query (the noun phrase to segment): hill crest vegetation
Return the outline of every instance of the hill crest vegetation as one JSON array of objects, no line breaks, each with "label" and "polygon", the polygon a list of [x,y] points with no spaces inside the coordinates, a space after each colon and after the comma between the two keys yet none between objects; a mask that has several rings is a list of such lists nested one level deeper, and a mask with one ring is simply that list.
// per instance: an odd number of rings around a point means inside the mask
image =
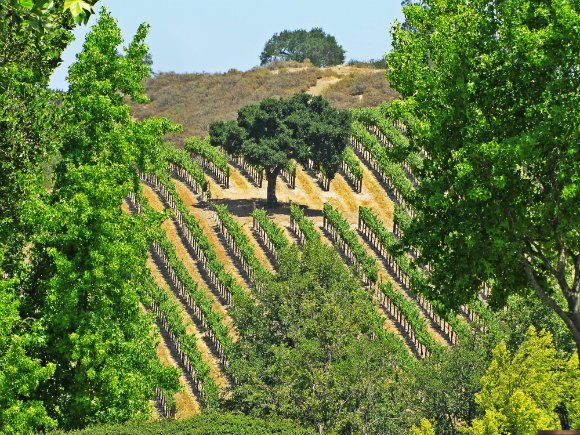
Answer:
[{"label": "hill crest vegetation", "polygon": [[151,101],[144,105],[132,105],[133,115],[140,119],[157,116],[167,117],[173,122],[183,125],[183,132],[172,137],[178,142],[189,136],[206,136],[211,123],[217,121],[227,121],[236,119],[238,110],[247,105],[258,103],[266,98],[288,98],[299,92],[306,92],[325,97],[332,106],[339,109],[376,106],[382,102],[395,99],[398,95],[389,85],[384,76],[384,69],[378,69],[372,64],[343,65],[329,68],[318,68],[308,62],[282,62],[263,67],[257,67],[245,72],[232,69],[225,73],[205,73],[179,74],[171,72],[158,74],[145,81],[145,91]]}]

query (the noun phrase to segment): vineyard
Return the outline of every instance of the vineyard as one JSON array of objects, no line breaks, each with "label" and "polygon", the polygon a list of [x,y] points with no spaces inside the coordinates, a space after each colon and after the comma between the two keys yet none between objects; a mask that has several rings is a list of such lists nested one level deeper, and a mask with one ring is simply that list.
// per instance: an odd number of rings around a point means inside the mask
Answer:
[{"label": "vineyard", "polygon": [[[149,26],[142,23],[126,45],[123,30],[105,6],[97,13],[95,0],[12,0],[0,2],[0,107],[0,434],[46,433],[158,433],[450,435],[534,434],[580,426],[580,237],[580,155],[578,1],[403,1],[404,20],[391,27],[392,50],[378,61],[344,63],[344,49],[320,28],[279,32],[267,42],[258,68],[214,74],[155,73],[147,41]],[[51,90],[50,81],[79,27],[97,17],[67,75],[67,91]],[[318,55],[331,46],[336,61]]]},{"label": "vineyard", "polygon": [[[283,175],[286,183],[279,185],[277,194],[280,202],[276,207],[265,209],[265,189],[262,185],[262,170],[211,146],[207,139],[187,139],[184,151],[169,149],[166,153],[166,167],[154,173],[140,174],[141,190],[126,199],[125,210],[146,215],[168,211],[159,233],[151,244],[149,265],[154,279],[142,305],[154,313],[163,339],[160,345],[172,357],[166,362],[181,370],[186,393],[171,398],[158,391],[159,411],[167,417],[183,417],[215,407],[219,397],[226,398],[236,381],[233,343],[248,333],[237,326],[235,306],[239,304],[260,306],[261,290],[265,277],[276,273],[280,256],[292,246],[302,246],[306,243],[321,243],[333,247],[360,282],[376,309],[375,313],[391,349],[405,354],[402,358],[424,358],[469,336],[479,317],[461,312],[443,317],[431,303],[413,289],[414,284],[425,278],[425,272],[413,264],[413,252],[400,252],[399,239],[413,212],[406,201],[412,196],[423,157],[408,152],[409,145],[398,122],[385,116],[381,108],[353,110],[352,138],[343,155],[344,161],[334,179],[327,183],[313,167],[296,164]],[[485,304],[477,306],[485,313]]]}]

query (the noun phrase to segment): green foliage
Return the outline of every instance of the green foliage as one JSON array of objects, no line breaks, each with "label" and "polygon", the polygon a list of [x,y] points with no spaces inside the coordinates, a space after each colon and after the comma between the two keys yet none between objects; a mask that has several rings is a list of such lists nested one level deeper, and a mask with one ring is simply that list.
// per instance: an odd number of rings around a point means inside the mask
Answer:
[{"label": "green foliage", "polygon": [[573,425],[578,424],[578,403],[580,399],[577,393],[580,380],[580,373],[577,362],[573,360],[569,362],[557,353],[553,346],[551,333],[538,333],[530,326],[526,339],[512,357],[505,343],[501,342],[493,352],[493,359],[482,379],[482,391],[475,396],[477,402],[485,412],[484,416],[473,421],[472,434],[502,433],[535,434],[537,430],[557,429],[561,426],[556,409],[563,403],[574,411],[571,421]]},{"label": "green foliage", "polygon": [[[204,413],[182,421],[168,420],[157,422],[131,422],[121,425],[98,426],[78,431],[66,432],[70,435],[209,435],[314,435],[313,431],[302,427],[292,422],[270,417],[266,419],[261,419],[235,414],[219,413],[221,414]],[[53,432],[54,435],[64,435],[65,432]]]},{"label": "green foliage", "polygon": [[414,426],[412,427],[410,432],[408,433],[411,435],[435,435],[436,433],[434,428],[430,421],[426,419],[421,419],[419,426]]},{"label": "green foliage", "polygon": [[53,418],[64,428],[84,426],[91,423],[124,421],[130,418],[143,418],[150,414],[149,402],[157,385],[171,393],[177,386],[177,375],[163,367],[157,359],[151,321],[139,311],[140,288],[145,278],[147,247],[142,236],[148,233],[141,220],[123,213],[120,207],[123,199],[132,189],[136,175],[135,170],[152,161],[160,149],[162,136],[173,128],[166,120],[135,122],[123,100],[124,96],[142,100],[142,80],[149,74],[142,61],[147,49],[143,41],[148,30],[142,25],[122,57],[116,48],[122,41],[116,21],[104,10],[98,23],[87,36],[83,49],[69,73],[70,90],[62,99],[60,162],[56,168],[54,185],[48,199],[30,217],[36,228],[30,255],[31,273],[22,302],[23,316],[42,317],[44,337],[35,344],[35,349],[42,358],[56,367],[53,376],[38,393]]},{"label": "green foliage", "polygon": [[42,401],[34,400],[35,393],[38,389],[40,384],[47,381],[53,375],[55,368],[54,363],[42,364],[41,360],[30,356],[30,349],[41,336],[36,325],[31,331],[24,329],[26,325],[20,317],[19,310],[20,304],[15,291],[16,280],[1,280],[0,285],[0,432],[7,434],[18,434],[31,433],[38,429],[49,429],[56,426],[56,421],[49,417]]},{"label": "green foliage", "polygon": [[165,160],[173,163],[179,166],[189,173],[200,187],[202,191],[206,192],[208,189],[208,183],[203,170],[196,162],[191,159],[187,152],[167,144],[164,148]]},{"label": "green foliage", "polygon": [[551,1],[510,0],[501,2],[428,0],[424,6],[412,5],[404,8],[407,31],[397,24],[393,30],[393,51],[388,56],[388,80],[406,99],[403,104],[413,121],[409,126],[414,148],[426,151],[430,158],[425,162],[415,208],[418,214],[407,237],[410,244],[420,248],[423,263],[431,265],[432,295],[453,308],[473,299],[482,282],[494,282],[490,303],[501,308],[511,294],[524,294],[530,289],[565,322],[580,350],[580,319],[578,301],[580,294],[579,244],[580,160],[580,80],[577,72],[580,47],[577,43],[577,30],[580,25],[580,9],[577,1],[567,0],[555,3]]},{"label": "green foliage", "polygon": [[209,137],[203,139],[196,137],[191,137],[186,139],[184,148],[189,152],[196,155],[199,155],[211,162],[221,171],[227,176],[229,173],[229,168],[227,159],[220,150],[210,145]]},{"label": "green foliage", "polygon": [[360,265],[363,273],[370,281],[375,282],[378,280],[378,268],[376,259],[368,254],[362,244],[359,240],[355,232],[351,230],[349,222],[341,215],[339,211],[335,209],[329,204],[325,202],[323,209],[323,216],[338,233],[340,238],[347,244],[356,259],[356,263]]},{"label": "green foliage", "polygon": [[282,61],[295,61],[302,62],[308,59],[315,65],[319,67],[325,67],[344,63],[345,55],[344,49],[339,45],[334,37],[325,33],[321,28],[314,28],[308,31],[302,29],[293,31],[285,30],[278,34],[274,34],[267,42],[260,56],[261,65]]},{"label": "green foliage", "polygon": [[332,108],[322,97],[313,97],[301,92],[289,99],[265,99],[258,105],[244,106],[238,113],[237,122],[215,122],[210,125],[210,140],[213,146],[223,146],[227,152],[237,156],[242,156],[248,163],[265,169],[268,185],[268,201],[270,205],[276,203],[276,181],[280,171],[287,168],[292,160],[304,162],[311,158],[319,167],[324,168],[327,178],[332,179],[342,160],[342,154],[346,146],[350,129],[350,114]]},{"label": "green foliage", "polygon": [[410,362],[409,354],[399,338],[384,331],[382,319],[377,314],[373,301],[331,248],[319,243],[307,243],[301,252],[294,247],[284,253],[279,264],[279,273],[265,281],[260,293],[261,310],[241,309],[237,315],[240,328],[251,332],[237,344],[240,353],[237,385],[229,406],[258,416],[275,415],[295,419],[321,433],[403,433],[404,428],[410,426],[406,412],[409,398],[408,391],[400,388],[405,373],[404,369]]},{"label": "green foliage", "polygon": [[404,387],[414,392],[416,399],[411,406],[413,414],[427,419],[436,425],[438,433],[457,433],[460,426],[468,425],[482,414],[476,403],[476,395],[481,389],[481,379],[491,359],[491,351],[497,342],[482,334],[463,337],[460,342],[452,347],[442,349],[429,357],[418,361],[411,369],[410,375],[406,378],[410,383]]}]

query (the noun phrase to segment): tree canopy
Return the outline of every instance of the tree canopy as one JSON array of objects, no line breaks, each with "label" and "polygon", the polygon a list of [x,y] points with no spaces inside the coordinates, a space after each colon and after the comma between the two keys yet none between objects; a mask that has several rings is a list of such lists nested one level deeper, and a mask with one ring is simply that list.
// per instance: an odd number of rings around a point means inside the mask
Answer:
[{"label": "tree canopy", "polygon": [[328,35],[320,28],[314,28],[308,31],[302,29],[293,31],[285,30],[272,36],[266,43],[260,56],[261,66],[278,61],[293,61],[302,62],[308,59],[318,67],[323,67],[342,64],[345,58],[345,51],[337,42],[334,36]]},{"label": "tree canopy", "polygon": [[[172,391],[178,388],[177,371],[164,368],[158,360],[152,322],[139,308],[141,287],[146,273],[147,244],[143,236],[150,233],[144,222],[121,211],[122,199],[135,188],[136,171],[159,160],[161,137],[173,127],[165,120],[134,121],[123,98],[143,101],[143,82],[150,69],[142,62],[148,51],[144,41],[148,27],[141,26],[131,44],[120,55],[121,31],[105,9],[69,72],[70,91],[64,95],[47,90],[48,79],[71,36],[73,16],[61,8],[62,2],[41,11],[18,9],[18,19],[11,18],[16,6],[2,1],[0,26],[11,36],[0,42],[5,57],[0,65],[0,100],[2,107],[0,132],[2,181],[0,203],[0,381],[0,433],[29,433],[58,426],[69,428],[100,422],[116,422],[150,414],[149,402],[157,385]],[[42,168],[53,157],[54,176],[45,180]],[[47,25],[32,31],[33,14],[40,14]]]},{"label": "tree canopy", "polygon": [[476,401],[485,412],[482,417],[474,420],[472,432],[474,435],[494,433],[502,433],[535,434],[537,430],[556,429],[561,427],[557,411],[563,402],[568,412],[568,426],[578,427],[580,416],[580,373],[576,359],[563,360],[554,347],[551,334],[543,332],[538,334],[532,326],[524,341],[512,357],[504,341],[494,349],[492,362],[482,378],[482,390],[476,395]]},{"label": "tree canopy", "polygon": [[276,204],[276,180],[281,171],[289,166],[292,159],[302,162],[311,159],[324,170],[326,176],[332,179],[342,160],[342,154],[346,146],[350,129],[350,116],[347,112],[335,110],[323,97],[315,97],[302,93],[288,99],[267,98],[257,105],[249,105],[242,108],[238,113],[237,121],[223,122],[215,122],[210,125],[210,139],[213,146],[224,146],[226,151],[232,154],[241,156],[249,163],[265,169],[268,185],[268,204]]},{"label": "tree canopy", "polygon": [[578,30],[580,26],[580,10],[577,2],[566,0],[560,2],[513,0],[491,3],[486,0],[462,1],[425,0],[423,5],[410,5],[404,8],[408,31],[398,25],[393,28],[393,50],[388,56],[388,80],[405,97],[404,108],[410,112],[409,130],[416,149],[427,153],[416,202],[417,217],[406,234],[408,243],[420,248],[423,264],[430,264],[432,283],[425,291],[451,308],[474,300],[484,281],[492,286],[491,305],[503,306],[508,296],[532,288],[540,299],[560,316],[580,349],[580,215],[577,210],[580,199],[580,90]]}]

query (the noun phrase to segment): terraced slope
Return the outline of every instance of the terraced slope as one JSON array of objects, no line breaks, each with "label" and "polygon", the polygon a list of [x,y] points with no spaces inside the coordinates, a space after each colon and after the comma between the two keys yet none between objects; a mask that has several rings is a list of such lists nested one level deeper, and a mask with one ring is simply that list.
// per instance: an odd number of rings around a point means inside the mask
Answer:
[{"label": "terraced slope", "polygon": [[[213,312],[218,313],[227,330],[227,343],[207,342],[204,330],[185,305],[176,288],[160,270],[151,269],[165,281],[159,283],[168,293],[179,308],[182,320],[191,336],[197,338],[197,347],[209,369],[211,379],[219,388],[222,395],[227,395],[232,381],[227,371],[228,346],[240,337],[230,308],[236,296],[259,302],[259,288],[254,287],[253,273],[276,273],[276,257],[263,234],[253,227],[252,211],[265,206],[266,186],[257,187],[252,179],[236,164],[229,164],[229,185],[227,189],[208,174],[210,199],[197,193],[175,171],[170,175],[157,174],[160,178],[144,175],[143,194],[151,208],[156,211],[173,210],[173,216],[163,223],[162,228],[177,258],[196,287],[203,290]],[[438,348],[452,344],[449,325],[442,329],[436,315],[406,287],[384,256],[384,251],[377,248],[358,226],[360,206],[371,208],[388,231],[393,227],[395,195],[380,168],[371,168],[372,159],[357,152],[363,175],[362,190],[356,193],[342,174],[337,174],[325,192],[317,180],[318,174],[297,164],[295,188],[290,188],[282,179],[278,179],[277,192],[279,206],[268,210],[269,217],[289,243],[299,243],[299,238],[291,228],[290,215],[291,203],[299,204],[308,220],[313,222],[315,231],[322,242],[336,247],[347,264],[357,265],[357,255],[364,257],[365,264],[374,264],[374,278],[361,277],[375,301],[377,313],[383,319],[385,331],[397,333],[410,352],[418,357],[425,357]],[[344,221],[343,234],[324,226],[323,207],[329,203]],[[387,146],[383,136],[378,137],[372,146]],[[176,398],[179,406],[187,408],[186,397]],[[352,244],[356,245],[358,254],[354,256]],[[389,169],[392,173],[401,174],[400,170]],[[370,127],[369,134],[374,134]]]}]

